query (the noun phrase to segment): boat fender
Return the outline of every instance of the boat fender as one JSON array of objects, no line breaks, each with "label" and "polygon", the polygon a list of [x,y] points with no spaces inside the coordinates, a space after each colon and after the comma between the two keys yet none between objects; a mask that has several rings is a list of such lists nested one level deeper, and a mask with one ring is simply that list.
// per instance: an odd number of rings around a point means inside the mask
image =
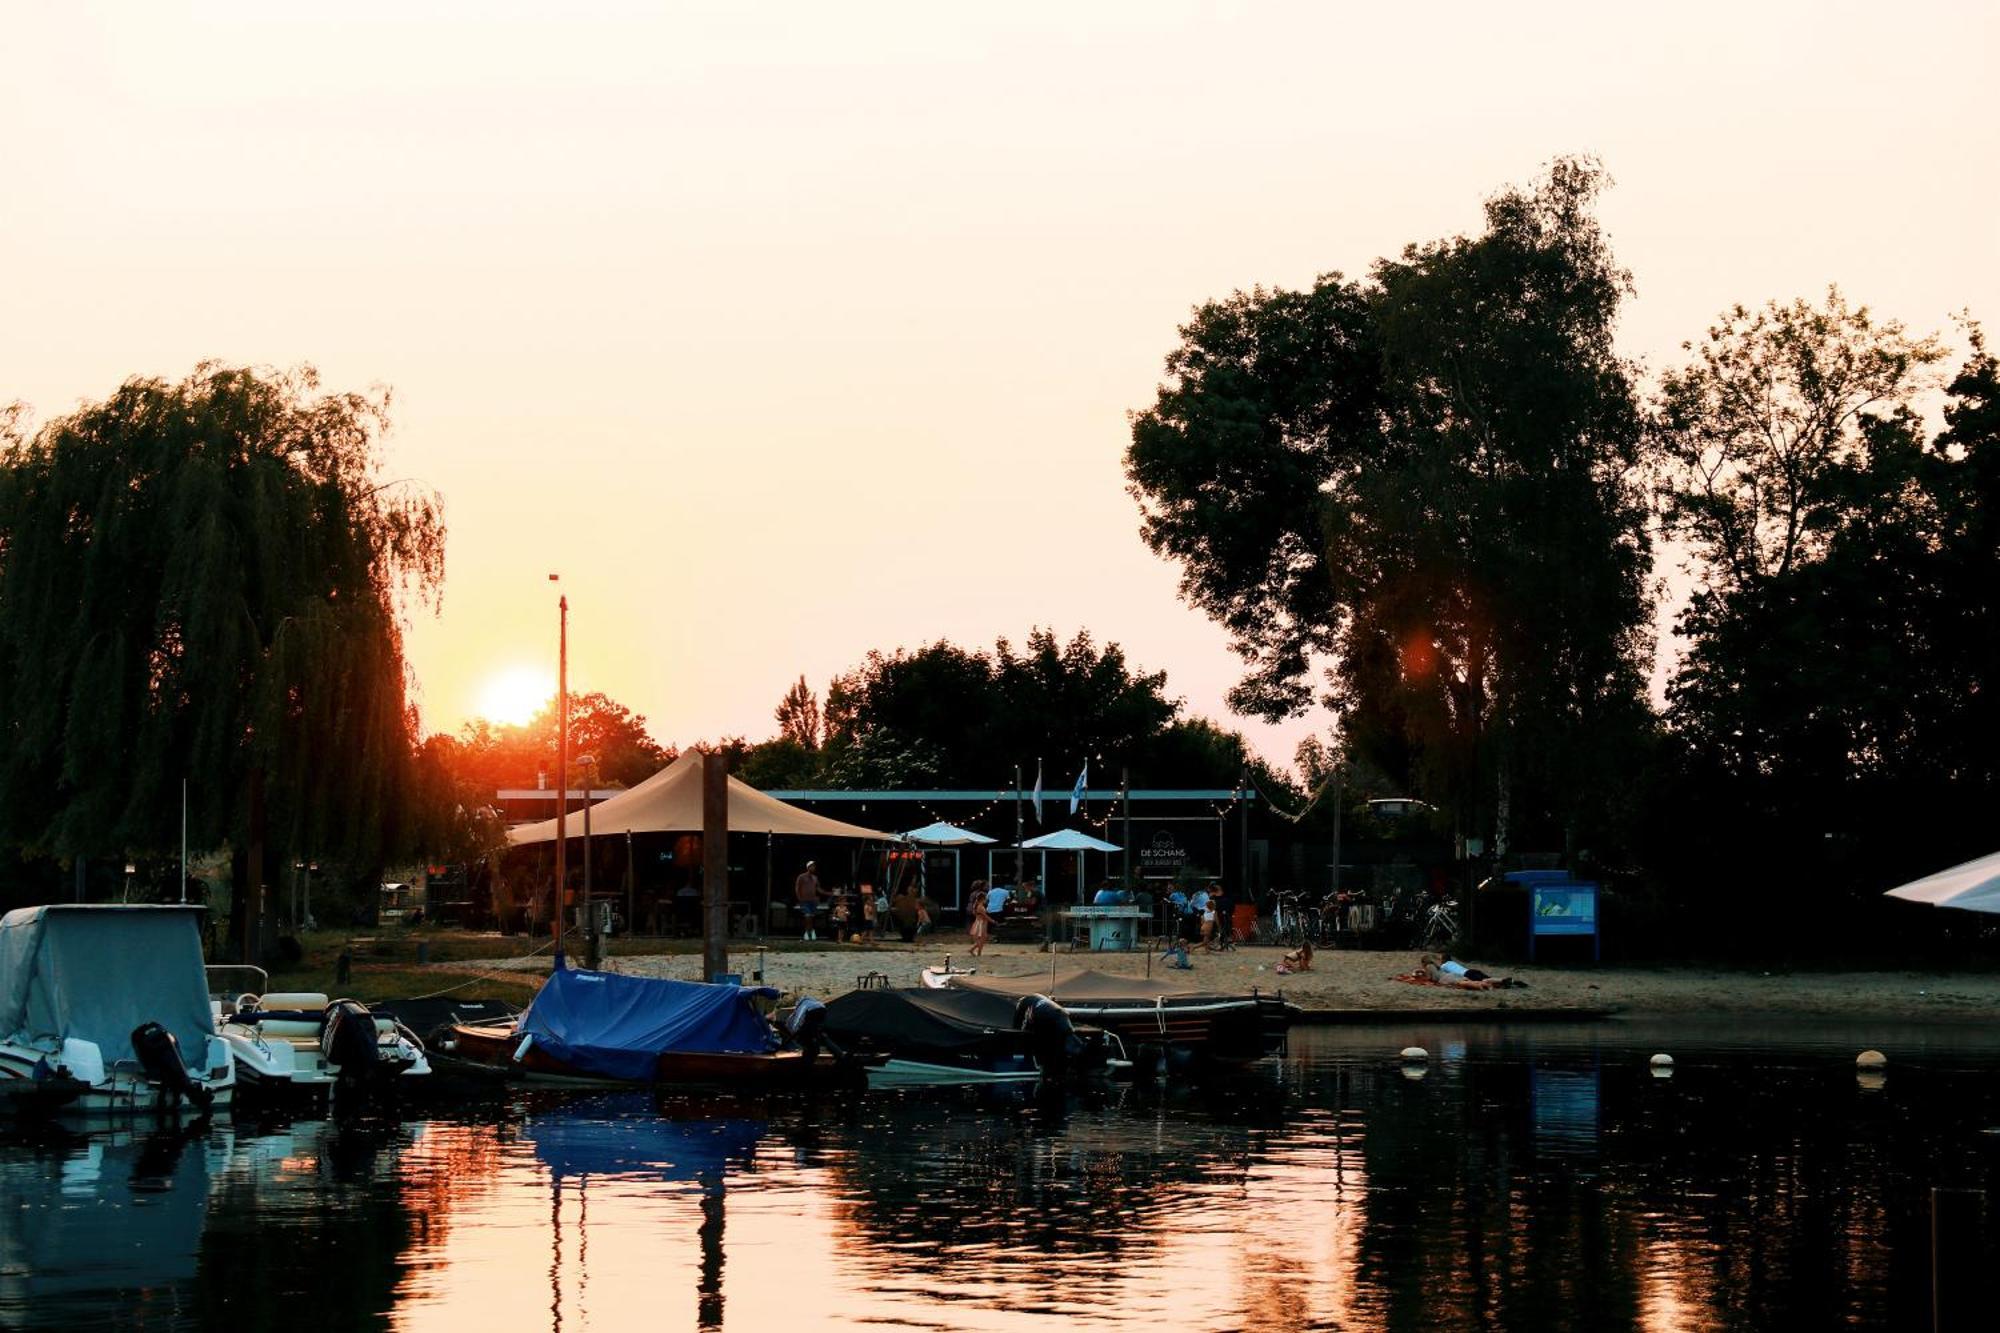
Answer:
[{"label": "boat fender", "polygon": [[1073,1057],[1081,1051],[1082,1043],[1066,1010],[1047,996],[1031,995],[1020,1000],[1016,1012],[1016,1026],[1029,1036],[1031,1051],[1038,1070],[1046,1077],[1061,1077],[1069,1071]]},{"label": "boat fender", "polygon": [[212,1105],[214,1093],[196,1082],[187,1069],[174,1034],[158,1022],[148,1021],[132,1031],[130,1041],[141,1068],[175,1101],[184,1098],[200,1112],[206,1113]]},{"label": "boat fender", "polygon": [[338,999],[329,1004],[324,1011],[320,1046],[327,1062],[335,1067],[342,1079],[364,1076],[372,1071],[379,1058],[378,1040],[374,1019],[365,1006],[352,999]]}]

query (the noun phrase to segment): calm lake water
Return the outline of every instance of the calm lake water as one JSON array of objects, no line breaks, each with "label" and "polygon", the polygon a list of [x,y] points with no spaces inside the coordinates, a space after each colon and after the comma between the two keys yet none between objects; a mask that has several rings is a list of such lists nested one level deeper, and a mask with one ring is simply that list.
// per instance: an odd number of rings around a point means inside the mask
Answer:
[{"label": "calm lake water", "polygon": [[[2000,1187],[2000,1034],[1963,1029],[1494,1028],[1429,1025],[1296,1032],[1289,1056],[1218,1087],[1117,1090],[1054,1101],[904,1092],[818,1104],[519,1096],[473,1105],[410,1107],[404,1119],[256,1120],[245,1116],[191,1133],[11,1134],[0,1141],[0,1325],[37,1327],[529,1329],[894,1327],[901,1329],[1721,1329],[1929,1327],[1929,1187]],[[1887,1050],[1893,1063],[1879,1088],[1859,1085],[1851,1061],[1862,1045]],[[1435,1056],[1422,1079],[1405,1077],[1392,1053],[1415,1042]],[[1644,1057],[1664,1048],[1680,1062],[1671,1080],[1652,1077]]]}]

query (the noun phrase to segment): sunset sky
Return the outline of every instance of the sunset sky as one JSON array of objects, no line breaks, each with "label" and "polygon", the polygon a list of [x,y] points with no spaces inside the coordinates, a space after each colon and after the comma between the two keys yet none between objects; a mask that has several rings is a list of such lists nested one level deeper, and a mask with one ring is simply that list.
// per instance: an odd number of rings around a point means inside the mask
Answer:
[{"label": "sunset sky", "polygon": [[[393,388],[392,471],[443,493],[451,535],[442,615],[420,617],[410,641],[427,726],[456,728],[503,672],[553,672],[556,570],[571,598],[573,679],[646,712],[662,740],[768,733],[779,694],[801,672],[816,688],[871,649],[1088,627],[1216,717],[1236,669],[1219,630],[1175,598],[1176,573],[1145,550],[1120,468],[1128,411],[1146,405],[1189,307],[1253,283],[1294,285],[1478,223],[1481,198],[1565,152],[1596,153],[1617,180],[1602,213],[1639,290],[1623,324],[1625,349],[1657,367],[1728,303],[1818,294],[1831,280],[1879,312],[1935,329],[1961,309],[2000,319],[1996,7],[1989,3],[1576,5],[1197,5],[383,4],[11,5],[0,116],[0,392],[46,420],[136,374],[180,377],[199,359],[320,367],[328,386]],[[1279,761],[1323,718],[1249,733]]]}]

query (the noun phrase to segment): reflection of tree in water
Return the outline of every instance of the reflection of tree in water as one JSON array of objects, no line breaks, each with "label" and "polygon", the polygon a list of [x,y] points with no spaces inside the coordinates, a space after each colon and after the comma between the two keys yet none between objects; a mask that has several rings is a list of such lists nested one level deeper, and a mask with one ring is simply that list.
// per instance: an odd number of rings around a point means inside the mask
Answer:
[{"label": "reflection of tree in water", "polygon": [[1916,1070],[1903,1071],[1899,1102],[1858,1090],[1848,1070],[1773,1069],[1752,1061],[1685,1063],[1671,1080],[1657,1080],[1629,1053],[1600,1070],[1586,1050],[1537,1057],[1530,1037],[1503,1041],[1509,1059],[1435,1067],[1419,1082],[1385,1066],[1350,1066],[1331,1075],[1339,1104],[1360,1107],[1367,1189],[1355,1275],[1357,1317],[1400,1329],[1463,1322],[1515,1328],[1633,1326],[1652,1319],[1743,1328],[1894,1326],[1921,1319],[1928,1301],[1928,1183],[1995,1184],[1993,1165],[1978,1158],[1976,1130],[2000,1114],[1992,1093],[1971,1107]]},{"label": "reflection of tree in water", "polygon": [[[1897,1071],[1892,1086],[1879,1092],[1860,1089],[1846,1067],[1774,1069],[1745,1057],[1726,1064],[1683,1066],[1672,1080],[1621,1078],[1607,1091],[1608,1155],[1614,1157],[1622,1204],[1641,1217],[1656,1284],[1678,1303],[1696,1302],[1732,1325],[1751,1327],[1905,1326],[1922,1320],[1929,1303],[1930,1184],[1991,1190],[2000,1185],[1993,1154],[1979,1135],[2000,1113],[1992,1082],[1910,1067]],[[2000,1235],[1988,1235],[1988,1263],[2000,1265]]]},{"label": "reflection of tree in water", "polygon": [[950,1093],[875,1099],[861,1106],[842,1136],[828,1132],[828,1159],[839,1182],[843,1218],[856,1233],[852,1261],[881,1276],[908,1276],[963,1255],[992,1280],[1051,1299],[1077,1299],[1077,1265],[1114,1266],[1135,1246],[1143,1250],[1159,1232],[1186,1225],[1190,1186],[1240,1179],[1273,1124],[1282,1122],[1282,1099],[1267,1083],[1259,1093],[1217,1098],[1182,1094],[1158,1101],[1134,1090],[994,1105],[986,1096],[976,1108]]},{"label": "reflection of tree in water", "polygon": [[384,1326],[416,1251],[442,1241],[453,1209],[492,1176],[499,1151],[490,1128],[439,1123],[408,1127],[392,1119],[363,1118],[240,1125],[228,1164],[211,1193],[196,1280],[196,1297],[203,1326],[366,1328]]}]

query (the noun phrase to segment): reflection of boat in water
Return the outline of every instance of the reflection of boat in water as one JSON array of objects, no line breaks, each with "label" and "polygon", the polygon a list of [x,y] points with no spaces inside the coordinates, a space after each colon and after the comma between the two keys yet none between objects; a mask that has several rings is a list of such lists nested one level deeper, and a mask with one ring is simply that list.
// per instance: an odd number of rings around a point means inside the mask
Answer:
[{"label": "reflection of boat in water", "polygon": [[194,1282],[211,1181],[231,1147],[228,1129],[189,1125],[138,1133],[128,1130],[38,1138],[0,1158],[0,1194],[8,1203],[0,1212],[0,1326],[116,1323],[134,1319],[132,1293]]},{"label": "reflection of boat in water", "polygon": [[1093,1029],[1079,1032],[1059,1005],[1038,994],[1017,999],[980,991],[936,988],[907,990],[865,989],[844,994],[827,1004],[824,1034],[829,1045],[886,1059],[867,1074],[870,1087],[1023,1082],[1111,1072],[1114,1067],[1130,1068],[1127,1061],[1114,1061],[1106,1033]]},{"label": "reflection of boat in water", "polygon": [[[272,992],[260,985],[260,990],[212,1001],[218,1033],[231,1048],[243,1088],[273,1094],[292,1092],[325,1095],[338,1085],[361,1090],[431,1073],[421,1040],[393,1019],[372,1013],[354,1000],[330,1000],[324,993]],[[264,976],[260,968],[211,966],[209,973],[244,971]]]},{"label": "reflection of boat in water", "polygon": [[794,1087],[843,1074],[847,1063],[787,1046],[755,1001],[777,999],[775,988],[707,984],[570,969],[556,970],[518,1021],[493,1024],[455,1023],[442,1029],[434,1048],[442,1055],[533,1082],[575,1086],[653,1086]]},{"label": "reflection of boat in water", "polygon": [[1281,1050],[1298,1008],[1276,996],[1219,994],[1199,991],[1160,979],[1129,978],[1086,970],[1053,980],[1039,975],[1016,978],[980,977],[925,970],[924,984],[1016,999],[1043,994],[1059,1003],[1074,1021],[1112,1032],[1130,1049],[1157,1048],[1171,1055],[1224,1063],[1246,1063]]},{"label": "reflection of boat in water", "polygon": [[189,1108],[201,1113],[228,1103],[236,1084],[235,1062],[227,1045],[214,1031],[204,978],[196,907],[62,904],[21,909],[0,918],[0,1094],[16,1108],[70,1113],[147,1112]]}]

